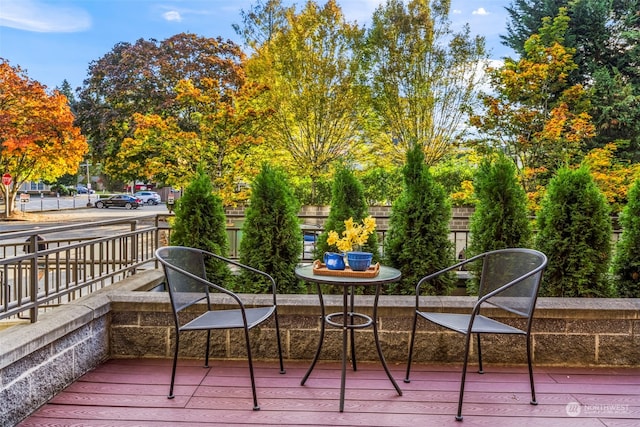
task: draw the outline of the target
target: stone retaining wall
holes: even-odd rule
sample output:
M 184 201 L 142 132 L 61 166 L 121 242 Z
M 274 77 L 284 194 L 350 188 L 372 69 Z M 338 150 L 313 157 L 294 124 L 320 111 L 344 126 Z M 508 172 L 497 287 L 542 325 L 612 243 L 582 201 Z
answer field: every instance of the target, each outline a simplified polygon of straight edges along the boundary
M 539 298 L 533 328 L 533 357 L 536 365 L 581 366 L 640 366 L 640 299 L 623 299 Z M 112 321 L 110 331 L 110 357 L 173 357 L 173 321 L 167 296 L 163 293 L 151 292 L 118 292 L 111 295 Z M 278 299 L 280 324 L 286 359 L 311 359 L 315 353 L 320 325 L 318 297 L 314 295 L 280 295 Z M 385 358 L 392 363 L 406 363 L 413 310 L 413 298 L 404 296 L 381 296 L 379 306 L 379 332 Z M 419 336 L 416 342 L 415 361 L 430 363 L 460 363 L 463 356 L 463 341 L 459 334 L 438 328 L 425 321 L 420 321 Z M 487 363 L 514 364 L 526 363 L 525 342 L 521 336 L 485 336 L 483 340 L 483 358 Z M 243 338 L 240 331 L 221 331 L 213 333 L 213 357 L 245 357 Z M 472 297 L 424 297 L 424 308 L 434 311 L 449 310 L 468 312 L 476 299 Z M 256 358 L 271 359 L 276 358 L 274 324 L 268 324 L 254 334 Z M 327 328 L 321 359 L 339 360 L 341 333 L 339 329 Z M 361 360 L 378 360 L 371 329 L 355 333 Z M 189 358 L 201 358 L 204 347 L 204 334 L 195 332 L 190 337 L 181 341 L 181 356 Z M 356 311 L 371 315 L 372 296 L 356 296 Z M 341 311 L 342 296 L 329 295 L 324 298 L 328 313 Z M 523 320 L 494 311 L 485 312 L 515 326 L 524 327 Z M 251 295 L 251 304 L 268 304 L 269 297 L 264 295 Z
M 137 289 L 153 287 L 163 281 L 161 270 L 152 270 L 137 274 L 116 284 L 41 315 L 37 323 L 16 325 L 0 332 L 0 426 L 13 426 L 77 378 L 109 358 L 171 358 L 174 333 L 168 295 L 161 292 L 144 292 Z M 538 366 L 555 366 L 640 367 L 640 299 L 589 299 L 541 298 L 538 303 L 533 330 L 534 363 Z M 279 295 L 278 300 L 285 359 L 311 359 L 316 349 L 320 323 L 318 297 L 313 295 Z M 382 296 L 379 307 L 379 330 L 385 357 L 389 363 L 406 364 L 413 305 L 413 297 Z M 421 322 L 415 357 L 416 362 L 461 364 L 463 350 L 461 336 Z M 512 364 L 525 363 L 523 338 L 496 336 L 483 339 L 483 356 L 487 363 Z M 219 358 L 243 358 L 245 353 L 241 332 L 214 332 L 213 356 Z M 253 349 L 256 358 L 276 359 L 273 323 L 262 328 L 252 331 Z M 433 310 L 450 309 L 464 311 L 473 306 L 473 297 L 424 297 L 425 308 Z M 202 358 L 204 334 L 195 332 L 181 339 L 181 356 L 185 358 Z M 356 332 L 359 360 L 378 360 L 370 330 Z M 328 328 L 321 359 L 339 360 L 341 335 L 338 329 Z M 325 300 L 328 312 L 341 311 L 342 296 L 329 295 Z M 359 311 L 369 314 L 373 297 L 361 295 L 355 299 Z M 251 305 L 268 302 L 269 296 L 251 295 Z M 516 325 L 521 324 L 518 319 L 510 317 L 502 319 Z M 230 303 L 223 299 L 220 304 Z

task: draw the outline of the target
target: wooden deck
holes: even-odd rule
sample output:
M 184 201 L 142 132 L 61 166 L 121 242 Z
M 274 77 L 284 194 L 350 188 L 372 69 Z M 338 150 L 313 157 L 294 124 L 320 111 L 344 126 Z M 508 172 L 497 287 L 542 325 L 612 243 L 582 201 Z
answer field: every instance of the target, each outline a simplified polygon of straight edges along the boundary
M 345 412 L 339 413 L 340 368 L 338 363 L 319 363 L 304 387 L 299 385 L 308 365 L 300 362 L 286 362 L 287 374 L 279 374 L 277 363 L 258 363 L 256 371 L 260 411 L 253 411 L 246 361 L 214 361 L 209 369 L 201 368 L 202 361 L 180 360 L 178 366 L 176 396 L 172 401 L 166 398 L 170 376 L 171 360 L 137 359 L 133 360 L 111 360 L 85 375 L 25 420 L 19 426 L 185 426 L 208 425 L 241 426 L 475 426 L 545 426 L 603 427 L 640 426 L 640 369 L 535 368 L 536 389 L 539 405 L 531 405 L 526 367 L 498 367 L 487 365 L 483 376 L 471 370 L 468 375 L 462 423 L 455 421 L 460 372 L 458 365 L 440 366 L 416 364 L 412 370 L 412 383 L 403 383 L 405 365 L 391 365 L 391 370 L 404 392 L 399 397 L 378 363 L 358 363 L 358 371 L 347 371 Z

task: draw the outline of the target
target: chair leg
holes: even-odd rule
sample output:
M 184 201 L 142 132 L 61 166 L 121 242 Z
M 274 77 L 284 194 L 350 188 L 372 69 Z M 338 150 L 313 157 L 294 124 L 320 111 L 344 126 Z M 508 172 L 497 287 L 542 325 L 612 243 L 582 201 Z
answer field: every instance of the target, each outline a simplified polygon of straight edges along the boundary
M 276 330 L 279 360 L 280 368 L 280 374 L 285 374 L 286 372 L 283 362 L 282 349 L 280 331 L 277 309 L 276 307 L 274 314 Z
M 207 368 L 209 367 L 209 360 L 210 346 L 211 330 L 207 330 L 207 334 L 205 358 L 205 363 L 204 367 Z
M 481 334 L 477 333 L 479 334 L 476 334 L 477 344 L 478 358 L 479 366 L 478 371 L 479 375 L 484 373 L 483 368 L 482 358 L 481 343 Z
M 527 355 L 529 374 L 531 390 L 531 394 L 532 398 L 530 402 L 533 405 L 537 405 L 537 402 L 535 392 L 533 372 L 532 364 L 531 349 L 531 345 L 530 334 L 526 334 L 526 341 Z
M 410 341 L 410 346 L 409 350 L 407 367 L 406 374 L 404 381 L 406 383 L 410 383 L 410 371 L 412 360 L 416 330 L 417 318 L 418 318 L 417 309 L 415 310 L 412 329 Z
M 463 421 L 462 408 L 466 375 L 470 345 L 471 338 L 472 334 L 470 332 L 465 334 L 465 352 L 462 372 L 460 389 L 458 406 L 456 418 L 457 421 Z
M 245 324 L 244 331 L 245 329 L 245 336 L 247 352 L 247 356 L 249 367 L 253 398 L 254 405 L 253 410 L 261 410 L 258 404 L 256 388 L 255 379 L 252 360 L 252 355 L 249 334 L 249 330 Z
M 174 356 L 172 371 L 171 381 L 170 386 L 168 397 L 168 399 L 172 399 L 175 397 L 173 392 L 176 372 L 178 355 L 179 343 L 179 333 L 180 332 L 176 331 L 176 338 Z

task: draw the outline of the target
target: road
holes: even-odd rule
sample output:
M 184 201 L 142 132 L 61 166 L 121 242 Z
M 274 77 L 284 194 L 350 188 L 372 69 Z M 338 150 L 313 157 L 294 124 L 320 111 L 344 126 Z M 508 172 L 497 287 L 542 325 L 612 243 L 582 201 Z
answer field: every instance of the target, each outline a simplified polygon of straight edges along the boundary
M 137 209 L 128 210 L 124 208 L 118 208 L 98 209 L 94 207 L 86 207 L 87 202 L 86 195 L 82 202 L 76 198 L 69 197 L 34 199 L 25 205 L 23 209 L 19 209 L 10 221 L 0 220 L 0 233 L 28 230 L 38 227 L 52 227 L 77 222 L 87 222 L 107 219 L 128 218 L 168 212 L 166 205 L 162 203 L 157 205 L 145 205 Z M 96 200 L 96 196 L 92 194 L 92 203 Z

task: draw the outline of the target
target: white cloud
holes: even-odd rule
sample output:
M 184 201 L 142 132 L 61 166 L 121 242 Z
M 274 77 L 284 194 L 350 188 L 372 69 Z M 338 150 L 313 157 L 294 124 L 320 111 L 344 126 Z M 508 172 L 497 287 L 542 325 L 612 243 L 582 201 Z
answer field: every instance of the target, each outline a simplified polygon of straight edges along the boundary
M 58 6 L 58 5 L 45 3 L 39 0 L 0 0 L 0 26 L 8 27 L 28 31 L 50 33 L 65 33 L 85 31 L 90 28 L 92 23 L 90 15 L 83 9 L 75 7 Z
M 462 10 L 458 9 L 453 9 L 452 12 L 452 14 L 462 14 Z
M 163 14 L 164 19 L 168 21 L 182 22 L 182 18 L 181 13 L 175 10 L 171 10 L 164 13 Z
M 486 16 L 484 15 L 489 15 L 489 11 L 488 13 L 484 8 L 480 7 L 472 12 L 473 15 L 481 15 Z

